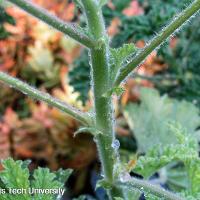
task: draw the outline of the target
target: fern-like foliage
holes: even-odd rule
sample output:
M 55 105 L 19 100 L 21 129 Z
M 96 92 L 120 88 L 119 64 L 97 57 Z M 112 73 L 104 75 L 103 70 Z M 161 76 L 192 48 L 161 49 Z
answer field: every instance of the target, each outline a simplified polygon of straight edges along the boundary
M 176 34 L 177 40 L 177 44 L 172 50 L 167 43 L 157 52 L 160 56 L 164 63 L 168 64 L 169 68 L 161 74 L 163 78 L 158 81 L 154 81 L 157 88 L 163 93 L 167 93 L 171 96 L 180 99 L 186 99 L 192 102 L 195 102 L 198 106 L 200 105 L 199 90 L 200 81 L 198 76 L 200 61 L 198 52 L 198 48 L 200 43 L 200 38 L 198 33 L 200 33 L 200 27 L 198 26 L 200 18 L 198 15 L 191 25 L 184 28 L 181 32 Z M 148 40 L 159 31 L 162 27 L 167 22 L 188 4 L 187 0 L 180 1 L 176 0 L 168 0 L 170 1 L 162 0 L 139 0 L 140 4 L 144 9 L 144 15 L 133 17 L 128 17 L 118 13 L 118 15 L 122 21 L 119 33 L 113 39 L 112 44 L 115 48 L 121 45 L 125 42 L 135 42 L 142 39 Z
M 200 27 L 198 26 L 200 18 L 198 15 L 194 22 L 176 35 L 177 39 L 177 44 L 175 48 L 170 48 L 168 44 L 167 44 L 160 48 L 159 53 L 160 57 L 169 67 L 162 75 L 162 77 L 158 82 L 155 78 L 154 84 L 162 93 L 167 93 L 172 97 L 180 99 L 186 99 L 189 101 L 197 103 L 198 107 L 200 104 L 200 95 L 199 90 L 200 80 L 198 74 L 199 73 L 200 59 L 198 52 L 200 41 Z M 122 10 L 130 4 L 131 0 L 116 0 L 112 2 L 115 8 L 114 10 L 107 6 L 104 6 L 103 12 L 106 22 L 107 27 L 113 18 L 118 17 L 121 21 L 119 28 L 119 33 L 111 40 L 112 47 L 118 48 L 125 43 L 135 42 L 139 40 L 149 40 L 166 24 L 175 16 L 177 12 L 182 10 L 188 3 L 188 0 L 178 1 L 180 0 L 139 0 L 140 5 L 144 8 L 144 15 L 129 17 L 123 14 Z M 75 81 L 72 81 L 71 84 L 76 89 L 74 90 L 80 92 L 80 98 L 86 100 L 87 96 L 85 92 L 90 88 L 89 79 L 89 66 L 84 68 L 84 72 L 81 73 L 81 75 L 87 84 L 82 84 L 85 86 L 77 87 Z M 75 64 L 74 73 L 69 74 L 72 80 L 76 77 L 80 78 L 81 64 Z M 85 54 L 81 54 L 80 60 L 87 60 Z
M 17 200 L 53 200 L 61 198 L 60 193 L 62 188 L 64 192 L 64 184 L 67 180 L 72 171 L 71 169 L 65 170 L 60 170 L 56 172 L 51 172 L 46 168 L 39 168 L 34 171 L 32 176 L 30 173 L 28 167 L 30 163 L 29 161 L 15 161 L 11 158 L 1 161 L 4 169 L 0 173 L 0 179 L 1 181 L 0 188 L 3 192 L 0 196 L 0 200 L 13 200 L 13 198 Z M 15 189 L 22 189 L 19 193 L 13 194 Z M 34 193 L 35 189 L 41 189 L 40 193 L 36 192 Z M 48 191 L 49 188 L 49 193 Z
M 69 72 L 69 80 L 70 78 L 69 84 L 73 86 L 74 90 L 80 94 L 79 96 L 79 100 L 80 100 L 84 103 L 86 102 L 88 98 L 88 94 L 90 87 L 90 78 L 89 80 L 90 74 L 90 69 L 89 65 L 88 54 L 87 50 L 84 50 L 81 55 L 80 58 L 75 60 L 73 69 Z
M 120 18 L 121 20 L 120 30 L 118 34 L 113 38 L 112 44 L 116 47 L 123 44 L 125 42 L 135 42 L 139 40 L 148 40 L 158 31 L 168 22 L 170 21 L 175 14 L 179 11 L 184 8 L 184 5 L 189 2 L 186 0 L 181 1 L 173 0 L 165 1 L 167 0 L 139 0 L 140 4 L 143 8 L 144 10 L 144 14 L 142 15 L 130 17 L 126 16 L 122 13 L 116 12 L 118 13 L 114 13 L 115 16 Z
M 200 186 L 199 188 L 200 180 L 200 159 L 198 153 L 198 143 L 195 137 L 187 133 L 186 129 L 184 129 L 178 124 L 169 125 L 171 130 L 174 135 L 174 139 L 177 139 L 177 144 L 173 145 L 170 144 L 160 145 L 151 149 L 145 156 L 141 156 L 138 160 L 134 171 L 142 175 L 147 179 L 162 168 L 173 162 L 179 162 L 183 163 L 185 170 L 185 179 L 187 179 L 187 185 L 180 192 L 188 199 L 198 199 L 200 192 Z
M 136 47 L 132 44 L 124 44 L 122 47 L 118 48 L 112 48 L 111 51 L 111 62 L 112 60 L 111 67 L 112 65 L 111 70 L 111 80 L 115 80 L 114 79 L 116 76 L 118 72 L 120 67 L 123 63 L 122 63 L 125 58 L 129 59 L 128 58 L 129 56 L 136 52 Z
M 200 60 L 198 52 L 199 45 L 200 43 L 200 39 L 199 35 L 200 31 L 199 25 L 200 17 L 197 17 L 193 23 L 192 22 L 192 27 L 188 26 L 186 30 L 180 33 L 177 42 L 176 46 L 174 49 L 167 47 L 167 46 L 160 51 L 161 58 L 168 64 L 169 68 L 163 73 L 161 75 L 173 78 L 172 81 L 167 81 L 164 79 L 159 82 L 155 82 L 156 87 L 163 93 L 167 93 L 171 96 L 180 99 L 184 98 L 200 106 L 200 95 L 199 90 L 200 80 L 198 75 L 200 68 Z
M 3 39 L 7 38 L 10 34 L 4 27 L 4 23 L 8 23 L 12 25 L 15 25 L 15 21 L 14 18 L 7 14 L 5 10 L 1 5 L 0 8 L 0 40 Z

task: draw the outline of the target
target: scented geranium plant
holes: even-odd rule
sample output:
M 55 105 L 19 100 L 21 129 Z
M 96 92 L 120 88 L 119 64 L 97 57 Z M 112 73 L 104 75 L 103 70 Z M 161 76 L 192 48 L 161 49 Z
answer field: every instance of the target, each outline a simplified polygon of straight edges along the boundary
M 106 31 L 102 10 L 103 6 L 108 3 L 108 0 L 75 0 L 75 2 L 84 15 L 87 23 L 84 28 L 78 25 L 65 22 L 51 14 L 47 11 L 28 0 L 7 0 L 40 20 L 75 40 L 87 48 L 90 62 L 91 80 L 93 95 L 93 108 L 88 112 L 83 112 L 53 97 L 46 93 L 40 91 L 23 82 L 0 71 L 0 80 L 6 84 L 20 91 L 34 99 L 46 102 L 48 104 L 59 109 L 79 121 L 83 125 L 76 133 L 88 132 L 92 134 L 97 145 L 99 158 L 101 162 L 102 170 L 102 179 L 98 182 L 97 187 L 102 187 L 106 189 L 109 200 L 120 199 L 139 199 L 141 192 L 144 193 L 147 199 L 159 199 L 178 200 L 185 199 L 186 194 L 176 194 L 143 180 L 131 176 L 127 167 L 121 163 L 119 153 L 119 141 L 115 138 L 114 126 L 115 118 L 114 120 L 113 95 L 119 95 L 124 91 L 122 86 L 128 77 L 146 58 L 150 54 L 178 31 L 197 14 L 200 9 L 200 0 L 193 0 L 181 13 L 176 15 L 172 21 L 166 26 L 149 41 L 144 48 L 137 48 L 132 44 L 125 44 L 119 48 L 110 48 L 110 39 Z M 184 137 L 178 136 L 180 146 L 176 147 L 183 151 L 179 154 L 185 153 L 184 144 Z M 141 173 L 144 165 L 148 169 L 148 162 L 144 159 L 139 162 L 141 164 L 136 169 Z M 195 151 L 196 145 L 194 149 L 189 142 L 188 148 L 195 156 L 193 160 L 199 162 L 198 157 Z M 163 160 L 171 148 L 171 147 L 163 152 Z M 191 166 L 187 163 L 190 162 L 186 159 L 185 163 L 191 168 L 192 164 L 192 160 L 190 160 Z M 154 152 L 153 156 L 158 156 L 159 153 Z M 198 189 L 195 188 L 193 192 L 198 192 Z M 155 164 L 159 159 L 153 161 Z M 176 152 L 171 152 L 171 156 Z M 152 167 L 153 164 L 149 162 Z

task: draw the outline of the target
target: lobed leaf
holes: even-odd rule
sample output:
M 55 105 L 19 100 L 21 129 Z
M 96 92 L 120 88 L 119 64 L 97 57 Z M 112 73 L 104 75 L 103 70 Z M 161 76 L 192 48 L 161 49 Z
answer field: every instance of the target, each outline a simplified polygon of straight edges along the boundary
M 170 98 L 166 95 L 160 96 L 157 90 L 153 89 L 142 88 L 140 92 L 141 104 L 136 104 L 130 103 L 125 109 L 124 114 L 133 133 L 136 138 L 139 148 L 139 152 L 146 152 L 150 149 L 160 144 L 162 145 L 169 144 L 176 144 L 177 140 L 174 139 L 174 135 L 170 129 L 168 125 L 169 122 L 174 121 L 186 128 L 187 133 L 194 134 L 196 129 L 200 125 L 200 120 L 199 111 L 197 107 L 191 103 L 184 101 L 180 101 Z
M 115 79 L 118 72 L 120 68 L 123 63 L 123 61 L 127 59 L 128 61 L 128 57 L 132 54 L 136 52 L 136 48 L 134 44 L 124 44 L 122 47 L 118 48 L 112 48 L 110 49 L 111 53 L 111 58 L 110 58 L 112 63 L 111 64 L 112 67 L 111 72 L 111 79 L 113 80 Z
M 7 159 L 2 161 L 2 164 L 4 169 L 0 173 L 0 177 L 1 183 L 0 187 L 1 189 L 5 189 L 6 193 L 0 195 L 0 200 L 13 200 L 13 197 L 17 200 L 53 200 L 57 198 L 58 196 L 58 190 L 63 189 L 64 187 L 65 182 L 69 177 L 72 172 L 72 169 L 64 170 L 61 169 L 56 172 L 50 172 L 50 170 L 46 168 L 39 168 L 34 171 L 33 176 L 33 180 L 29 180 L 31 179 L 29 171 L 28 166 L 30 163 L 30 161 L 15 161 L 11 158 Z M 44 192 L 37 193 L 31 194 L 32 190 L 32 188 L 37 189 L 51 189 L 51 192 L 48 194 Z M 20 194 L 12 194 L 9 189 L 24 189 L 25 192 L 23 192 Z
M 29 179 L 29 171 L 27 167 L 28 162 L 19 161 L 15 161 L 11 158 L 6 159 L 8 160 L 3 160 L 2 163 L 4 170 L 0 172 L 0 177 L 3 183 L 5 184 L 6 188 L 17 189 L 22 189 L 23 187 L 27 192 L 30 186 Z M 15 195 L 15 199 L 18 200 L 30 200 L 31 198 L 29 195 L 29 194 L 24 193 L 20 195 Z M 12 194 L 8 194 L 8 196 L 12 197 Z
M 55 174 L 50 172 L 49 169 L 39 168 L 36 170 L 35 170 L 33 175 L 34 179 L 31 184 L 32 186 L 32 188 L 39 189 L 57 189 L 62 188 L 64 183 L 62 183 L 56 180 L 56 176 Z M 33 196 L 37 199 L 44 200 L 54 200 L 56 197 L 56 195 L 48 194 L 36 194 Z
M 183 182 L 179 182 L 184 180 L 186 185 L 182 185 L 182 192 L 187 191 L 187 196 L 192 196 L 196 198 L 200 192 L 199 183 L 200 185 L 200 159 L 198 153 L 198 143 L 195 138 L 185 132 L 185 130 L 179 126 L 176 127 L 172 126 L 172 131 L 175 135 L 174 139 L 177 139 L 178 143 L 173 145 L 172 144 L 168 144 L 164 146 L 160 145 L 148 151 L 146 155 L 139 158 L 136 167 L 134 168 L 134 172 L 139 173 L 147 179 L 158 171 L 162 168 L 172 163 L 176 162 L 180 162 L 184 164 L 184 168 L 181 169 L 183 177 L 182 179 L 175 179 L 177 184 L 181 183 Z M 179 171 L 179 168 L 175 169 Z

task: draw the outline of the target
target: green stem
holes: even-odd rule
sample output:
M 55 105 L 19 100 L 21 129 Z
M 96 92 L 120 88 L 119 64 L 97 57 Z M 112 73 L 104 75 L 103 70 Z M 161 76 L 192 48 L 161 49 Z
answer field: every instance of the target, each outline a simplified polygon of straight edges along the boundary
M 16 5 L 28 13 L 41 20 L 47 24 L 51 26 L 57 30 L 67 35 L 77 41 L 81 44 L 89 48 L 93 47 L 95 46 L 95 42 L 89 38 L 89 37 L 84 34 L 82 28 L 77 25 L 70 23 L 68 23 L 62 20 L 51 14 L 44 9 L 36 5 L 29 0 L 7 0 L 10 2 Z
M 81 0 L 84 7 L 88 23 L 89 30 L 91 34 L 96 41 L 102 41 L 101 46 L 90 50 L 90 59 L 92 74 L 92 81 L 94 98 L 95 114 L 95 124 L 97 129 L 104 134 L 97 135 L 95 139 L 97 144 L 99 156 L 101 161 L 103 171 L 103 175 L 105 180 L 112 184 L 114 181 L 114 167 L 118 157 L 117 150 L 111 146 L 115 140 L 115 135 L 113 127 L 113 118 L 114 120 L 112 105 L 112 97 L 104 97 L 105 92 L 110 89 L 110 73 L 108 61 L 109 50 L 108 43 L 106 40 L 107 37 L 101 8 L 99 6 L 97 0 Z M 121 192 L 114 188 L 108 192 L 110 199 L 112 199 Z
M 10 76 L 5 73 L 1 72 L 0 73 L 0 81 L 1 81 L 18 90 L 34 99 L 45 102 L 49 105 L 55 107 L 69 115 L 73 118 L 84 124 L 84 125 L 88 125 L 90 118 L 88 114 L 86 113 L 84 113 L 73 107 L 51 96 L 47 93 L 42 92 L 17 79 Z
M 118 76 L 116 79 L 114 86 L 118 86 L 132 71 L 134 69 L 143 62 L 148 55 L 152 53 L 152 51 L 158 47 L 178 29 L 190 19 L 193 15 L 199 11 L 200 7 L 200 0 L 195 0 L 192 4 L 179 14 L 179 16 L 175 18 L 172 22 L 159 33 L 148 45 L 137 54 L 126 64 L 121 68 Z
M 141 180 L 135 178 L 131 178 L 130 181 L 125 182 L 121 182 L 117 183 L 119 186 L 124 187 L 129 187 L 127 188 L 133 187 L 138 189 L 142 192 L 144 191 L 148 193 L 150 193 L 158 197 L 163 198 L 167 200 L 185 200 L 185 199 L 175 194 L 164 189 L 159 186 L 155 185 L 152 184 L 147 181 Z

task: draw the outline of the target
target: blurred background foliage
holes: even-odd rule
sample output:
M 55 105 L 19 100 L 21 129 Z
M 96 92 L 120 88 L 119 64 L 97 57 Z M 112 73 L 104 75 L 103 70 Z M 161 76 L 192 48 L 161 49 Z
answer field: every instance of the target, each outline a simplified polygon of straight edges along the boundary
M 171 96 L 180 99 L 184 98 L 195 103 L 200 107 L 199 90 L 200 81 L 198 73 L 200 61 L 198 51 L 200 37 L 199 35 L 200 29 L 198 25 L 200 19 L 199 15 L 181 31 L 176 33 L 176 35 L 163 45 L 158 51 L 159 63 L 165 63 L 166 68 L 156 72 L 156 76 L 152 78 L 148 76 L 139 76 L 140 79 L 145 79 L 150 80 L 161 93 L 167 93 Z M 107 6 L 103 10 L 107 25 L 112 35 L 111 44 L 114 47 L 118 47 L 125 43 L 133 42 L 137 43 L 139 42 L 138 46 L 143 47 L 147 41 L 151 39 L 159 31 L 170 22 L 170 20 L 188 4 L 187 0 L 180 1 L 176 0 L 164 1 L 166 0 L 149 0 L 129 1 L 131 0 L 119 1 L 115 0 Z M 83 94 L 85 94 L 85 90 L 89 88 L 89 84 L 82 88 L 77 87 L 75 82 L 72 81 L 72 84 L 84 100 Z M 76 66 L 75 71 L 69 76 L 73 80 L 76 76 L 75 72 L 80 73 L 79 71 L 81 67 Z M 80 59 L 86 63 L 88 63 L 87 56 L 83 53 Z M 82 73 L 83 77 L 89 74 L 85 69 Z M 145 43 L 141 45 L 141 39 Z M 138 8 L 138 2 L 141 7 Z
M 116 134 L 121 144 L 120 151 L 123 162 L 128 164 L 129 169 L 134 168 L 137 162 L 137 155 L 145 153 L 156 144 L 160 143 L 164 144 L 174 142 L 176 143 L 167 126 L 167 122 L 175 121 L 183 125 L 189 133 L 195 135 L 198 141 L 200 137 L 198 129 L 200 125 L 199 109 L 200 103 L 200 61 L 199 50 L 200 38 L 199 15 L 170 39 L 159 49 L 153 52 L 124 86 L 126 90 L 120 98 L 114 97 L 116 114 Z M 94 186 L 99 176 L 99 163 L 97 159 L 96 148 L 91 136 L 86 134 L 73 137 L 73 133 L 78 129 L 79 125 L 76 121 L 55 109 L 49 107 L 43 103 L 33 101 L 1 83 L 0 100 L 0 159 L 10 156 L 16 159 L 31 159 L 33 169 L 37 166 L 47 166 L 54 170 L 61 167 L 75 169 L 70 181 L 71 194 L 75 195 L 87 193 L 98 199 L 105 199 L 105 194 L 100 188 L 94 192 Z M 89 79 L 90 73 L 87 51 L 81 48 L 78 44 L 21 11 L 15 7 L 6 7 L 0 6 L 0 70 L 22 79 L 32 85 L 50 93 L 58 98 L 71 104 L 82 110 L 89 110 L 92 104 Z M 150 39 L 180 11 L 188 4 L 187 0 L 180 1 L 176 0 L 112 0 L 103 8 L 107 29 L 111 39 L 111 47 L 118 47 L 125 43 L 134 42 L 138 48 L 144 47 L 145 43 Z M 84 26 L 85 23 L 80 11 L 72 1 L 57 1 L 33 0 L 37 3 L 64 20 L 77 22 Z M 186 188 L 183 183 L 186 179 L 185 168 L 181 163 L 176 162 L 165 168 L 166 182 L 162 182 L 162 172 L 154 174 L 153 178 L 171 189 Z

